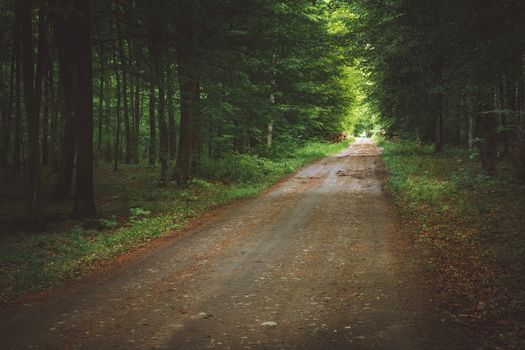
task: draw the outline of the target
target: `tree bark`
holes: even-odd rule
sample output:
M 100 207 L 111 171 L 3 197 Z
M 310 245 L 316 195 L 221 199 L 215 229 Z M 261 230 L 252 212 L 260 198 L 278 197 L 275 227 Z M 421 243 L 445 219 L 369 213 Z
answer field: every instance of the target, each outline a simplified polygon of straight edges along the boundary
M 112 88 L 112 78 L 111 74 L 108 74 L 107 79 L 107 84 L 108 88 L 106 89 L 105 96 L 106 99 L 105 104 L 105 109 L 106 109 L 105 113 L 108 118 L 105 119 L 105 123 L 106 131 L 107 129 L 109 134 L 111 120 L 112 119 L 108 117 L 111 116 L 112 102 L 112 98 L 113 96 L 111 86 Z M 111 163 L 113 160 L 113 152 L 111 148 L 111 142 L 108 136 L 106 139 L 104 149 L 104 158 L 107 163 Z
M 470 148 L 474 147 L 475 133 L 475 128 L 476 130 L 475 123 L 475 117 L 473 113 L 471 111 L 468 115 L 468 144 L 469 148 Z
M 175 115 L 174 94 L 175 94 L 174 87 L 175 82 L 173 78 L 173 72 L 171 69 L 168 76 L 167 85 L 167 98 L 168 120 L 168 132 L 169 152 L 169 156 L 170 160 L 175 160 L 177 151 L 177 142 L 176 138 L 177 134 L 176 129 Z
M 199 4 L 197 0 L 185 1 L 181 8 L 183 15 L 187 20 L 178 24 L 178 43 L 177 58 L 180 99 L 180 113 L 181 119 L 180 124 L 178 153 L 173 178 L 180 185 L 186 184 L 190 177 L 193 136 L 193 124 L 197 118 L 199 100 L 197 96 L 199 87 L 199 80 L 197 72 L 198 62 L 197 64 L 198 28 Z
M 3 143 L 2 164 L 4 171 L 5 180 L 7 181 L 9 176 L 9 156 L 11 132 L 11 126 L 13 110 L 13 105 L 15 86 L 15 74 L 16 52 L 16 40 L 13 40 L 13 47 L 11 57 L 11 61 L 9 79 L 9 97 L 7 102 L 7 106 L 5 111 L 3 127 L 3 137 L 2 141 Z
M 115 134 L 114 157 L 114 165 L 113 170 L 116 171 L 118 170 L 118 162 L 119 164 L 121 150 L 120 145 L 120 135 L 121 123 L 120 119 L 121 109 L 121 86 L 119 74 L 117 65 L 115 67 L 116 91 L 116 129 Z
M 75 108 L 76 71 L 74 61 L 74 56 L 71 47 L 74 46 L 73 41 L 76 39 L 72 30 L 74 26 L 72 18 L 68 14 L 71 2 L 66 0 L 62 0 L 59 4 L 61 10 L 61 14 L 57 16 L 55 26 L 55 34 L 59 55 L 60 85 L 60 92 L 63 102 L 61 108 L 61 112 L 63 123 L 60 146 L 60 160 L 57 178 L 53 192 L 52 199 L 56 201 L 64 201 L 70 194 L 73 174 L 74 160 L 76 149 L 76 136 L 77 124 Z
M 151 167 L 155 166 L 156 160 L 156 133 L 155 110 L 155 85 L 153 79 L 151 79 L 149 85 L 149 157 L 148 162 Z
M 33 63 L 33 44 L 31 0 L 21 0 L 17 2 L 17 10 L 20 11 L 22 52 L 22 63 L 24 83 L 24 90 L 25 110 L 27 118 L 28 142 L 28 188 L 29 192 L 28 211 L 28 218 L 32 221 L 39 221 L 41 215 L 40 210 L 40 162 L 39 139 L 39 119 L 38 115 L 39 103 L 39 99 L 38 94 L 35 94 L 35 77 Z M 41 71 L 39 76 L 37 73 L 37 87 L 41 82 Z M 39 64 L 42 65 L 42 61 L 39 57 Z M 36 90 L 41 92 L 41 87 Z M 43 21 L 42 16 L 39 20 Z
M 21 169 L 21 136 L 22 132 L 21 130 L 22 126 L 21 119 L 22 119 L 21 112 L 21 40 L 21 25 L 20 10 L 15 11 L 14 47 L 13 47 L 15 58 L 15 100 L 14 104 L 15 112 L 14 139 L 13 137 L 13 174 L 17 175 Z M 17 7 L 22 5 L 19 1 L 15 2 Z
M 75 50 L 77 77 L 77 104 L 78 140 L 78 150 L 74 208 L 72 213 L 74 217 L 88 217 L 96 215 L 93 186 L 93 103 L 92 70 L 92 55 L 89 0 L 75 0 L 76 10 L 77 38 Z
M 476 118 L 475 122 L 477 129 L 477 134 L 480 139 L 479 151 L 482 168 L 487 174 L 491 175 L 495 174 L 496 169 L 497 149 L 497 135 L 496 131 L 497 121 L 494 112 L 494 97 L 492 91 L 485 88 L 479 91 L 475 102 L 476 108 Z
M 49 164 L 49 115 L 51 100 L 49 93 L 50 88 L 49 81 L 49 72 L 45 72 L 47 73 L 44 81 L 44 86 L 43 90 L 45 97 L 46 95 L 45 102 L 43 105 L 42 120 L 42 166 L 47 167 Z
M 54 65 L 50 63 L 49 76 L 49 84 L 50 119 L 50 129 L 49 162 L 53 171 L 57 172 L 59 168 L 59 152 L 58 150 L 59 146 L 58 142 L 59 128 L 59 109 L 60 103 L 58 103 L 55 96 L 55 72 Z M 56 95 L 61 95 L 58 92 Z
M 525 57 L 522 58 L 519 73 L 517 76 L 517 93 L 515 103 L 516 109 L 519 113 L 519 132 L 518 139 L 517 162 L 517 176 L 520 181 L 525 183 L 525 84 L 523 68 Z
M 161 167 L 160 178 L 159 182 L 160 186 L 167 186 L 168 153 L 168 134 L 164 114 L 165 96 L 164 81 L 162 68 L 160 62 L 156 62 L 157 70 L 156 75 L 159 89 L 158 110 L 159 138 L 159 159 Z
M 121 98 L 123 107 L 124 117 L 125 160 L 125 164 L 130 164 L 132 160 L 132 138 L 130 130 L 129 108 L 128 101 L 128 68 L 127 59 L 124 47 L 124 41 L 122 37 L 120 27 L 117 20 L 117 31 L 119 47 L 119 52 L 121 69 L 122 75 Z
M 133 122 L 134 126 L 133 149 L 133 163 L 138 164 L 140 155 L 139 154 L 140 125 L 141 113 L 141 106 L 140 99 L 141 99 L 140 88 L 138 73 L 135 84 L 134 99 L 134 105 Z
M 105 85 L 104 87 L 105 75 L 105 66 L 104 49 L 103 45 L 100 45 L 99 53 L 100 63 L 100 69 L 99 92 L 98 120 L 97 145 L 97 159 L 102 159 L 103 135 L 104 105 L 103 104 L 105 100 L 104 92 Z
M 434 124 L 434 137 L 435 151 L 439 153 L 443 150 L 443 120 L 442 101 L 442 97 L 441 93 L 435 93 L 430 96 L 431 102 L 431 106 L 432 112 L 434 116 L 433 118 Z

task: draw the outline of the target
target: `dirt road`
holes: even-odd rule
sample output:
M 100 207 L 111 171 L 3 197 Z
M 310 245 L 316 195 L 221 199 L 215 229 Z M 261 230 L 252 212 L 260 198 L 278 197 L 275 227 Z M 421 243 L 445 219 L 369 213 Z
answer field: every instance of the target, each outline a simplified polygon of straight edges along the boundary
M 399 247 L 399 233 L 389 201 L 382 190 L 383 169 L 378 149 L 370 140 L 358 139 L 356 143 L 337 155 L 316 162 L 261 196 L 232 205 L 200 225 L 167 242 L 160 247 L 100 276 L 88 278 L 77 285 L 24 305 L 8 308 L 0 317 L 0 349 L 293 349 L 423 349 L 460 348 L 445 320 L 427 308 L 425 291 L 417 283 L 410 260 Z

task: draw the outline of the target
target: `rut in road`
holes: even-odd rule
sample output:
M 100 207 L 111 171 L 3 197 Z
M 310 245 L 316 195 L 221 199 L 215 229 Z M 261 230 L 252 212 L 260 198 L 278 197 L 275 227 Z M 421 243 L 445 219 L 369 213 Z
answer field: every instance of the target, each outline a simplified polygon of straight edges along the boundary
M 55 293 L 40 301 L 6 310 L 1 317 L 0 348 L 5 349 L 274 349 L 423 349 L 460 348 L 459 343 L 447 343 L 456 336 L 426 308 L 424 293 L 411 277 L 412 269 L 408 259 L 395 253 L 397 231 L 394 214 L 382 189 L 384 173 L 379 148 L 369 140 L 359 138 L 353 145 L 337 155 L 316 162 L 261 196 L 236 203 L 199 226 L 187 231 L 158 248 L 102 276 L 88 278 L 77 286 Z

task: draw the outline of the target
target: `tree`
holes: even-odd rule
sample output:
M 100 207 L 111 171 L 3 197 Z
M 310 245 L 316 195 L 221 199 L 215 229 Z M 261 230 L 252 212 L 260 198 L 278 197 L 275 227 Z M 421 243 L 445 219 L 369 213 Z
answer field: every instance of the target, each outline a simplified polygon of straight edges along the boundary
M 64 140 L 71 149 L 62 148 L 67 158 L 62 160 L 67 183 L 63 184 L 59 182 L 65 180 L 59 175 L 57 184 L 62 190 L 61 194 L 70 188 L 74 149 L 77 149 L 76 174 L 73 216 L 78 217 L 88 217 L 96 214 L 93 191 L 93 104 L 91 34 L 90 27 L 90 6 L 88 0 L 62 0 L 59 3 L 60 9 L 57 14 L 55 31 L 58 39 L 61 56 L 61 77 L 63 84 L 65 107 L 65 120 Z M 72 135 L 67 136 L 69 131 Z M 72 129 L 75 123 L 76 128 Z

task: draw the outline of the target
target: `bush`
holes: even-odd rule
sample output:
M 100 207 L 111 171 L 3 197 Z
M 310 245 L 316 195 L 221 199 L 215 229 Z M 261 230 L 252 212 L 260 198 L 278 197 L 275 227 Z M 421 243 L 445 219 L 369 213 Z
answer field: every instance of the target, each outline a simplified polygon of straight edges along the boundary
M 274 168 L 279 166 L 279 164 L 271 160 L 254 155 L 242 154 L 232 154 L 220 159 L 210 159 L 212 158 L 203 159 L 195 171 L 199 177 L 214 180 L 220 180 L 232 183 L 244 183 L 257 182 L 274 172 Z
M 229 183 L 269 183 L 286 174 L 314 160 L 327 155 L 343 148 L 351 141 L 338 144 L 331 144 L 319 142 L 312 142 L 299 147 L 292 143 L 277 143 L 268 151 L 266 156 L 259 154 L 231 154 L 219 159 L 215 159 L 207 158 L 203 159 L 195 170 L 196 176 L 206 179 L 223 181 Z

